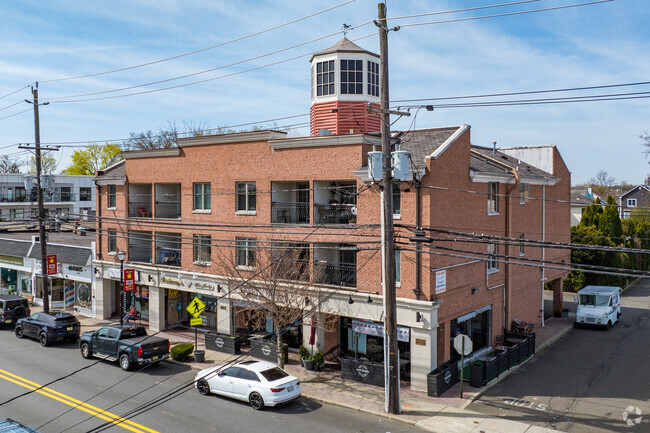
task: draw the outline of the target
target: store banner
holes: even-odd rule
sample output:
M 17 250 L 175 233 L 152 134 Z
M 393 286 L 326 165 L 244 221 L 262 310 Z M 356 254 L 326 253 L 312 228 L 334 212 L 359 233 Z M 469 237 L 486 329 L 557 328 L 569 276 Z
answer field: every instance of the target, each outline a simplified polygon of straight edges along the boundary
M 384 324 L 369 321 L 365 321 L 354 319 L 352 321 L 352 330 L 357 333 L 371 335 L 380 337 L 384 337 Z M 410 332 L 410 328 L 405 327 L 397 326 L 397 337 L 398 341 L 409 342 Z
M 438 294 L 442 293 L 446 291 L 446 270 L 441 270 L 435 272 L 436 284 L 435 293 Z
M 47 275 L 55 275 L 58 273 L 57 260 L 57 256 L 55 255 L 48 255 L 47 258 Z
M 135 270 L 131 269 L 125 269 L 124 272 L 124 280 L 123 278 L 124 286 L 124 291 L 126 292 L 130 292 L 135 291 Z

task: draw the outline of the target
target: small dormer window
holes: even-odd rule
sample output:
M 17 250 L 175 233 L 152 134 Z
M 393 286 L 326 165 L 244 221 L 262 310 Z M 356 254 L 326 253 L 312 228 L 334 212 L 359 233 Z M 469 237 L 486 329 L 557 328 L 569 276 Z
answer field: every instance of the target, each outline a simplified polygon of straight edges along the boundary
M 319 62 L 316 65 L 316 96 L 331 95 L 335 94 L 335 63 L 333 59 L 329 61 Z
M 368 67 L 368 94 L 374 96 L 379 96 L 379 65 L 377 62 L 367 61 Z
M 340 83 L 341 89 L 341 94 L 363 94 L 363 64 L 361 60 L 340 60 L 341 70 L 340 74 L 341 78 Z

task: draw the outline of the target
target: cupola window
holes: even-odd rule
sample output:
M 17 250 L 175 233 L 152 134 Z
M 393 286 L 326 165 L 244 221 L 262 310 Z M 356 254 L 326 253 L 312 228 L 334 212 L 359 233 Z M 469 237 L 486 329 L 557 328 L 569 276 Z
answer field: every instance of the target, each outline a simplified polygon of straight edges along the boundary
M 335 63 L 333 59 L 329 61 L 321 62 L 316 63 L 316 86 L 317 96 L 330 95 L 335 94 Z
M 368 61 L 368 94 L 374 96 L 379 96 L 379 64 L 375 62 Z
M 363 94 L 363 64 L 361 60 L 340 60 L 341 68 L 341 73 L 340 71 L 341 79 L 340 81 L 341 85 L 341 94 Z

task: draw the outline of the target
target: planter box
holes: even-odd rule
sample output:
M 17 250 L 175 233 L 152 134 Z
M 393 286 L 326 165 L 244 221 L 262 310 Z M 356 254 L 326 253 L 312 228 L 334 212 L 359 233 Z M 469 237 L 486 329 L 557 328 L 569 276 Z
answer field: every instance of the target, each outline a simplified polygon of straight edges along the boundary
M 489 357 L 485 362 L 484 367 L 484 375 L 485 377 L 484 384 L 486 384 L 498 377 L 499 371 L 499 360 L 497 356 Z
M 250 356 L 277 364 L 278 360 L 277 353 L 277 345 L 269 340 L 259 339 L 249 339 L 250 343 Z M 285 363 L 288 361 L 288 344 L 283 344 L 283 348 Z
M 445 392 L 458 382 L 458 369 L 457 362 L 453 361 L 447 361 L 427 375 L 427 392 L 428 396 L 437 397 L 441 396 Z
M 476 361 L 470 365 L 469 383 L 471 387 L 479 388 L 483 386 L 485 382 L 485 363 L 482 361 Z
M 509 356 L 509 368 L 511 368 L 515 366 L 519 363 L 520 350 L 520 346 L 519 344 L 515 344 L 511 346 L 508 352 Z
M 240 337 L 225 334 L 207 333 L 205 336 L 205 344 L 207 349 L 230 354 L 239 354 L 241 350 L 241 341 Z
M 506 349 L 497 354 L 497 355 L 498 376 L 506 372 L 509 368 L 509 349 Z
M 341 358 L 341 370 L 343 378 L 369 384 L 380 386 L 384 387 L 384 367 L 383 363 L 374 363 L 352 358 Z

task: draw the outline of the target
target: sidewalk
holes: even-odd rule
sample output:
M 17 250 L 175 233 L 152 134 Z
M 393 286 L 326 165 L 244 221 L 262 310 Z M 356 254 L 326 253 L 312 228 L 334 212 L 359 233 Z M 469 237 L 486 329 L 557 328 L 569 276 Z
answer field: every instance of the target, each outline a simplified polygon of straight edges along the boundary
M 301 380 L 303 396 L 317 401 L 342 406 L 358 411 L 388 417 L 411 424 L 430 432 L 485 433 L 510 432 L 523 433 L 551 432 L 552 430 L 468 411 L 466 407 L 488 389 L 500 381 L 507 373 L 482 388 L 471 388 L 467 382 L 464 383 L 464 398 L 459 398 L 460 384 L 456 385 L 439 398 L 430 397 L 424 392 L 410 390 L 408 383 L 403 383 L 400 394 L 402 414 L 396 415 L 384 413 L 384 388 L 342 379 L 340 371 L 327 368 L 319 372 L 307 371 L 300 365 L 297 354 L 290 352 L 288 361 L 284 369 Z M 571 329 L 576 312 L 570 311 L 569 317 L 553 318 L 546 321 L 546 327 L 535 327 L 536 339 L 536 354 L 541 351 Z M 234 356 L 210 350 L 206 350 L 204 363 L 189 362 L 184 364 L 198 370 L 210 367 L 233 359 Z M 194 343 L 194 330 L 166 330 L 157 335 L 169 339 L 172 345 L 184 342 Z M 84 332 L 104 326 L 117 323 L 117 319 L 98 320 L 90 318 L 79 317 Z M 204 335 L 199 335 L 198 344 L 199 348 L 204 348 Z

